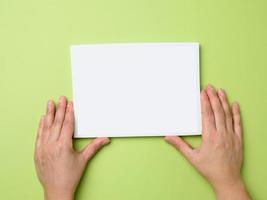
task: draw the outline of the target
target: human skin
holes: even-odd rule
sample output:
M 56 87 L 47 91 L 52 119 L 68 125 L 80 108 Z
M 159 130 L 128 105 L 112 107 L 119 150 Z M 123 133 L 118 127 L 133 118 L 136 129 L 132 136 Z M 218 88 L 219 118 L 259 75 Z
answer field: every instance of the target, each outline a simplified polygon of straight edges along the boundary
M 78 152 L 74 150 L 72 140 L 74 125 L 73 102 L 67 102 L 66 97 L 60 97 L 58 108 L 56 110 L 54 102 L 50 100 L 47 105 L 47 110 L 45 115 L 41 119 L 39 125 L 36 142 L 34 158 L 37 175 L 43 187 L 44 193 L 44 198 L 47 200 L 70 200 L 74 198 L 74 194 L 79 181 L 88 162 L 99 149 L 109 142 L 109 138 L 96 138 L 85 147 L 82 151 Z
M 243 159 L 242 138 L 242 130 L 240 112 L 238 103 L 234 102 L 230 107 L 225 93 L 223 89 L 217 91 L 209 84 L 201 93 L 202 132 L 202 143 L 198 148 L 194 149 L 180 137 L 172 136 L 166 136 L 165 140 L 176 148 L 207 181 L 209 182 L 213 189 L 218 200 L 247 200 L 251 199 L 242 180 L 240 173 Z
M 193 149 L 184 141 L 180 137 L 172 136 L 166 136 L 165 140 L 171 144 L 184 155 L 187 160 L 196 168 L 211 185 L 214 190 L 218 200 L 246 200 L 250 199 L 240 175 L 243 157 L 242 144 L 242 131 L 239 107 L 237 103 L 233 103 L 230 110 L 226 95 L 223 90 L 216 91 L 210 84 L 201 93 L 202 129 L 202 143 L 198 148 Z M 73 149 L 72 138 L 74 126 L 73 106 L 72 101 L 68 103 L 65 97 L 61 97 L 57 110 L 53 101 L 48 102 L 46 114 L 41 118 L 38 130 L 35 149 L 35 164 L 38 177 L 44 189 L 44 195 L 46 200 L 69 200 L 74 198 L 75 190 L 82 175 L 87 163 L 99 149 L 109 142 L 109 138 L 98 138 L 89 143 L 82 151 L 77 152 Z

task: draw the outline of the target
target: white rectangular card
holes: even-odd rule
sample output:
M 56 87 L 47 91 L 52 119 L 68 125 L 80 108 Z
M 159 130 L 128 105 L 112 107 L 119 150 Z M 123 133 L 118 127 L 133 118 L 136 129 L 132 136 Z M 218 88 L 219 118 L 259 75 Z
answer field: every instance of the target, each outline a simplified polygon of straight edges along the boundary
M 126 44 L 102 44 L 76 45 L 71 47 L 71 56 L 73 87 L 73 95 L 75 115 L 75 130 L 74 137 L 105 137 L 153 136 L 174 135 L 193 135 L 200 134 L 201 125 L 200 110 L 199 52 L 199 43 L 128 43 Z

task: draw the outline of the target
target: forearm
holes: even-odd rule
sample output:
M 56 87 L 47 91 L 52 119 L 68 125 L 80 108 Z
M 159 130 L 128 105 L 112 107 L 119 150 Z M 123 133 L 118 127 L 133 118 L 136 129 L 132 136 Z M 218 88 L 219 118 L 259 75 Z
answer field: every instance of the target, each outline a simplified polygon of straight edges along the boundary
M 216 197 L 217 200 L 251 200 L 251 198 L 246 189 L 244 182 L 241 180 L 239 180 L 239 181 L 233 184 L 229 184 L 224 186 L 215 186 L 213 187 Z

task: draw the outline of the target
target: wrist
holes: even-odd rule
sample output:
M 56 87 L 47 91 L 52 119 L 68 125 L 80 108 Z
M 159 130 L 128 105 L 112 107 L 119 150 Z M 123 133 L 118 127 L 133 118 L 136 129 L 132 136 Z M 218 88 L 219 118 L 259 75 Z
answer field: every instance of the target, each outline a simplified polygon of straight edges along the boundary
M 240 178 L 233 181 L 225 182 L 227 183 L 216 184 L 212 185 L 213 189 L 215 193 L 216 197 L 217 200 L 225 199 L 229 199 L 229 200 L 233 199 L 234 200 L 248 200 L 250 199 L 248 193 L 247 193 L 245 185 L 241 178 Z
M 241 177 L 238 177 L 234 179 L 226 179 L 219 181 L 214 182 L 210 182 L 212 187 L 213 187 L 214 192 L 217 193 L 222 191 L 227 190 L 238 187 L 238 188 L 242 186 L 243 185 L 244 185 L 242 180 Z
M 74 195 L 73 193 L 65 192 L 49 191 L 44 191 L 44 199 L 47 200 L 72 200 L 74 199 Z

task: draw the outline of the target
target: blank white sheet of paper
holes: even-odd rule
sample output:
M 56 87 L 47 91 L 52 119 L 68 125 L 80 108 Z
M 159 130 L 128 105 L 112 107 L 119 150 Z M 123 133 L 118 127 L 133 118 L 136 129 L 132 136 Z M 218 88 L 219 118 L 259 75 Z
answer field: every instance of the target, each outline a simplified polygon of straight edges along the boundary
M 201 128 L 200 102 L 199 59 L 199 43 L 126 43 L 124 44 L 100 44 L 78 45 L 71 46 L 71 57 L 74 107 L 75 117 L 75 130 L 74 137 L 78 138 L 83 137 L 119 137 L 142 136 L 185 135 L 195 135 L 200 134 Z

